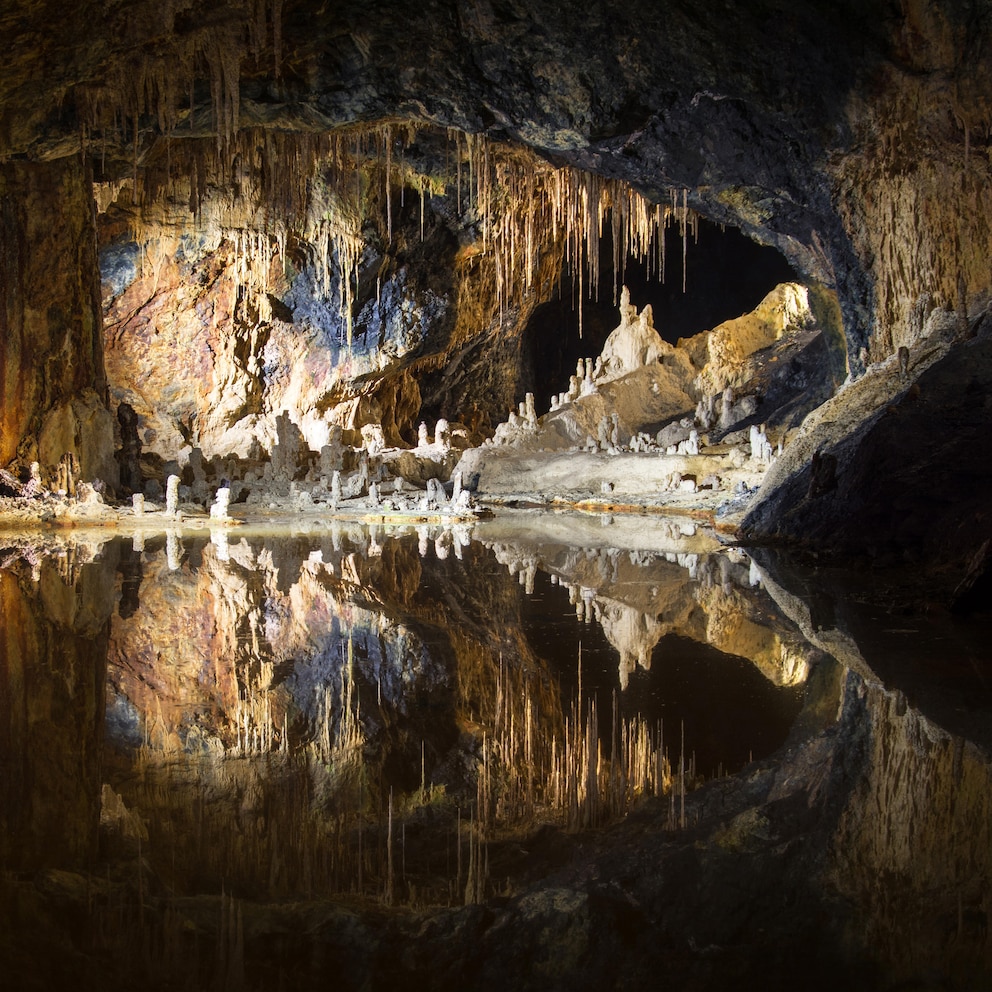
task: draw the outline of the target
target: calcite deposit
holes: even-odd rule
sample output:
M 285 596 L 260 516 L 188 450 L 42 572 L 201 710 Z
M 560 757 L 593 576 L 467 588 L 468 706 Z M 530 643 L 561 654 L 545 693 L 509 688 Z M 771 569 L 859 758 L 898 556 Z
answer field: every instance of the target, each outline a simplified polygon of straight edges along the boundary
M 480 447 L 464 453 L 457 468 L 481 497 L 525 499 L 538 502 L 597 501 L 607 504 L 720 508 L 734 495 L 757 489 L 776 452 L 767 434 L 771 433 L 780 447 L 788 442 L 804 392 L 822 387 L 791 375 L 791 363 L 817 348 L 821 335 L 802 286 L 777 286 L 754 311 L 673 345 L 664 341 L 654 326 L 650 305 L 639 312 L 625 286 L 620 299 L 620 323 L 607 338 L 601 353 L 580 363 L 566 390 L 554 398 L 549 413 L 537 418 L 532 397 Z M 774 364 L 788 358 L 790 372 L 778 376 Z
M 0 975 L 22 988 L 474 988 L 989 988 L 988 650 L 992 393 L 992 8 L 983 0 L 811 0 L 718 4 L 681 0 L 426 0 L 414 7 L 375 0 L 143 0 L 62 4 L 6 0 L 0 17 L 0 725 Z M 784 748 L 704 784 L 689 743 L 628 708 L 679 637 L 698 651 L 696 675 L 714 655 L 747 657 L 748 691 L 804 701 Z M 549 655 L 587 639 L 607 654 L 612 700 L 572 708 Z M 527 640 L 531 605 L 555 609 L 544 655 Z M 750 713 L 741 688 L 727 712 Z

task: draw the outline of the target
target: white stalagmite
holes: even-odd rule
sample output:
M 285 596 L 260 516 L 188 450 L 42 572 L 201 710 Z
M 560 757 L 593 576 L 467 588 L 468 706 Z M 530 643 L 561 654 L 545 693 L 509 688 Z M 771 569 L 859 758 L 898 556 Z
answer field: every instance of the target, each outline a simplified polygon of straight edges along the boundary
M 173 474 L 168 477 L 166 491 L 166 513 L 170 516 L 174 517 L 178 515 L 178 492 L 180 480 L 178 476 Z
M 210 509 L 210 518 L 216 520 L 228 520 L 228 508 L 231 495 L 231 489 L 227 486 L 221 486 L 216 493 L 215 500 Z

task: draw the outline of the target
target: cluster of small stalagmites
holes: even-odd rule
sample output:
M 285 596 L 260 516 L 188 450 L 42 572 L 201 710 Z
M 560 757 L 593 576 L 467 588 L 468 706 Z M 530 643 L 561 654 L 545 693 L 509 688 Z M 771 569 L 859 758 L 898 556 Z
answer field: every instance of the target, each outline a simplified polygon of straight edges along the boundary
M 42 504 L 50 509 L 53 504 L 67 505 L 67 500 L 77 507 L 98 508 L 104 504 L 107 487 L 103 480 L 96 478 L 90 482 L 82 481 L 77 455 L 68 451 L 60 460 L 51 479 L 46 483 L 39 462 L 30 463 L 27 482 L 23 482 L 9 471 L 0 469 L 0 497 L 11 497 L 35 501 L 40 500 Z
M 312 451 L 299 427 L 284 412 L 277 420 L 277 440 L 268 456 L 256 439 L 246 459 L 215 457 L 207 461 L 198 447 L 186 446 L 175 460 L 165 463 L 162 483 L 152 479 L 131 499 L 134 515 L 159 510 L 165 484 L 165 513 L 174 518 L 182 517 L 183 509 L 194 515 L 207 508 L 212 520 L 228 520 L 231 503 L 305 512 L 329 506 L 333 511 L 347 503 L 349 509 L 421 513 L 425 512 L 462 513 L 475 509 L 470 493 L 463 488 L 460 476 L 453 480 L 450 496 L 439 478 L 430 479 L 426 491 L 408 488 L 391 463 L 380 424 L 365 425 L 362 429 L 362 448 L 354 448 L 343 442 L 341 427 L 332 425 L 319 454 Z M 453 431 L 446 420 L 438 420 L 432 440 L 425 424 L 421 424 L 418 445 L 412 453 L 425 464 L 443 463 L 451 453 Z
M 493 437 L 483 442 L 484 446 L 512 444 L 527 435 L 532 434 L 537 430 L 538 422 L 535 406 L 535 401 L 533 393 L 527 393 L 524 401 L 519 404 L 516 411 L 510 411 L 508 420 L 498 425 Z
M 569 382 L 569 388 L 565 391 L 552 397 L 550 407 L 552 412 L 575 401 L 583 396 L 589 395 L 596 391 L 595 380 L 600 373 L 602 360 L 598 358 L 594 361 L 590 358 L 578 360 L 575 376 L 571 376 Z
M 420 422 L 418 429 L 418 442 L 415 450 L 418 456 L 430 458 L 437 461 L 443 461 L 452 449 L 452 427 L 446 419 L 441 418 L 436 422 L 433 441 L 431 440 L 426 423 Z
M 752 459 L 770 464 L 775 455 L 774 449 L 766 434 L 764 429 L 754 425 L 750 426 L 749 438 L 750 450 Z

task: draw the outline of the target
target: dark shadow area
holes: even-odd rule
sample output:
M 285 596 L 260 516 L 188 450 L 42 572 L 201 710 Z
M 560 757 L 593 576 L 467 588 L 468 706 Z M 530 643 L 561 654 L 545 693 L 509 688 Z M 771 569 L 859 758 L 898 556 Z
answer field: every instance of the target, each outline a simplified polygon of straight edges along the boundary
M 687 761 L 694 756 L 696 768 L 705 776 L 715 775 L 720 768 L 736 771 L 752 760 L 767 757 L 783 744 L 802 707 L 802 688 L 776 686 L 765 678 L 752 662 L 685 635 L 674 633 L 663 636 L 650 652 L 650 669 L 639 667 L 629 675 L 629 684 L 621 691 L 618 675 L 619 654 L 598 622 L 577 622 L 566 588 L 552 584 L 546 572 L 537 573 L 534 593 L 522 599 L 523 630 L 536 655 L 547 663 L 556 674 L 565 699 L 575 698 L 579 690 L 577 661 L 581 656 L 583 705 L 596 699 L 601 740 L 609 749 L 613 722 L 611 713 L 613 693 L 618 693 L 618 713 L 628 720 L 640 715 L 653 727 L 663 726 L 665 744 L 676 761 L 683 730 Z
M 690 231 L 685 242 L 685 278 L 683 291 L 683 239 L 677 226 L 666 229 L 664 282 L 655 259 L 650 266 L 629 257 L 622 278 L 618 278 L 617 288 L 625 284 L 630 290 L 631 302 L 640 310 L 649 303 L 653 307 L 654 325 L 665 340 L 673 344 L 681 337 L 688 337 L 751 311 L 778 283 L 797 280 L 798 276 L 778 250 L 757 244 L 739 231 L 700 219 L 696 239 Z M 522 391 L 534 392 L 538 413 L 548 410 L 551 395 L 565 388 L 579 358 L 598 356 L 605 341 L 620 320 L 614 294 L 613 239 L 608 225 L 600 242 L 600 277 L 597 297 L 590 300 L 587 287 L 582 307 L 582 337 L 579 338 L 578 281 L 574 272 L 563 275 L 557 298 L 535 309 L 524 333 L 522 344 Z

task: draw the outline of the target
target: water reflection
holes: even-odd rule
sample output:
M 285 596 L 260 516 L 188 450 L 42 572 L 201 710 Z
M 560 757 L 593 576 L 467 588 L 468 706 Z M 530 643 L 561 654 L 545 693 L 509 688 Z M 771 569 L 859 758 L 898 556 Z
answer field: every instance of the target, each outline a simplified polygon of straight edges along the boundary
M 497 527 L 474 544 L 467 530 L 420 527 L 385 533 L 337 525 L 309 534 L 230 533 L 145 535 L 25 562 L 42 589 L 46 619 L 60 623 L 66 611 L 51 600 L 76 595 L 78 561 L 88 562 L 96 585 L 112 580 L 116 593 L 105 592 L 103 709 L 100 837 L 108 854 L 138 843 L 157 878 L 176 892 L 218 892 L 223 885 L 259 897 L 351 891 L 398 900 L 457 902 L 489 893 L 483 867 L 471 878 L 472 841 L 538 818 L 576 828 L 618 816 L 638 795 L 685 791 L 697 777 L 766 753 L 782 742 L 800 706 L 800 696 L 776 688 L 801 683 L 807 669 L 801 639 L 771 615 L 743 555 L 728 556 L 685 523 L 664 533 L 664 545 L 642 550 L 595 546 L 573 531 L 568 543 L 508 541 Z M 769 690 L 749 700 L 748 720 L 735 721 L 732 705 L 694 742 L 690 693 L 679 704 L 627 692 L 634 670 L 646 672 L 668 636 L 711 647 L 709 699 L 737 695 L 741 665 Z M 406 846 L 405 829 L 427 818 L 444 827 L 427 842 Z M 446 854 L 443 870 L 433 849 L 441 837 Z M 389 837 L 390 808 L 403 837 Z M 605 654 L 615 676 L 595 671 Z M 396 843 L 401 843 L 403 870 L 396 870 Z
M 244 529 L 9 546 L 1 558 L 0 729 L 3 906 L 24 905 L 16 879 L 40 870 L 62 900 L 78 898 L 66 869 L 107 874 L 98 900 L 85 876 L 87 933 L 100 954 L 148 944 L 143 915 L 149 900 L 222 899 L 217 956 L 228 975 L 238 962 L 238 906 L 229 902 L 356 897 L 385 906 L 458 906 L 512 893 L 510 877 L 494 870 L 489 858 L 542 823 L 573 831 L 618 821 L 644 797 L 660 798 L 659 830 L 704 829 L 707 805 L 690 800 L 693 786 L 773 753 L 791 735 L 792 745 L 763 776 L 764 801 L 779 804 L 801 792 L 818 825 L 803 828 L 832 890 L 853 906 L 843 939 L 854 947 L 868 922 L 879 953 L 897 960 L 912 915 L 919 962 L 945 958 L 946 947 L 926 934 L 920 891 L 946 906 L 960 951 L 973 966 L 986 955 L 992 781 L 983 745 L 907 703 L 911 691 L 881 688 L 877 642 L 892 625 L 867 627 L 840 589 L 720 544 L 689 520 L 644 526 L 638 519 L 504 516 L 470 531 L 421 527 L 387 532 L 335 524 L 279 533 Z M 158 915 L 159 966 L 176 981 L 203 980 L 208 965 L 176 953 L 197 914 L 185 903 L 185 918 Z M 721 852 L 758 843 L 725 823 L 713 835 Z M 926 851 L 926 873 L 913 864 L 913 851 Z

